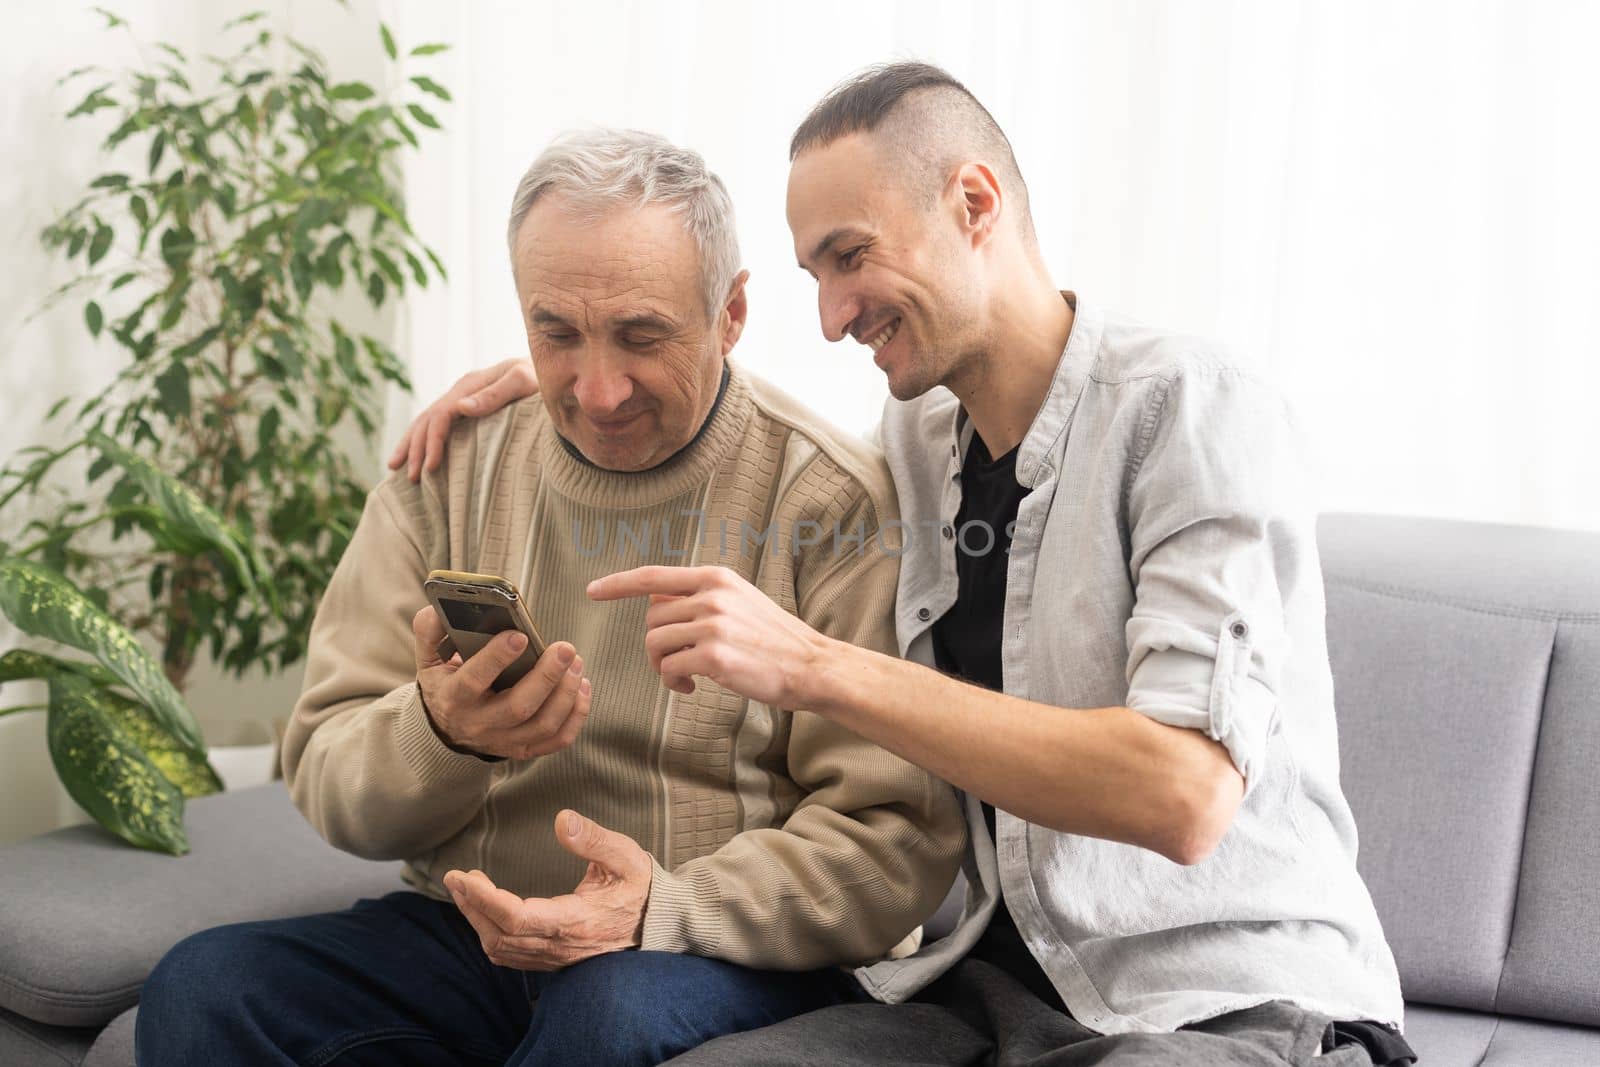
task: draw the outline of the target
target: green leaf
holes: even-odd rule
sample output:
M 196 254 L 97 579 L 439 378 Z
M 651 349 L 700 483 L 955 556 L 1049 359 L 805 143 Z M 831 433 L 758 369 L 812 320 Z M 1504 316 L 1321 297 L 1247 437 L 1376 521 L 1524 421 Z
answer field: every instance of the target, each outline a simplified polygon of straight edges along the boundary
M 440 125 L 437 119 L 430 113 L 417 104 L 407 104 L 407 110 L 419 124 L 431 129 L 441 129 Z
M 101 176 L 90 183 L 90 188 L 123 189 L 129 184 L 127 175 L 119 173 L 114 173 Z
M 281 332 L 272 334 L 272 340 L 277 354 L 287 376 L 292 379 L 300 378 L 304 370 L 304 358 L 298 347 L 293 343 L 287 335 Z
M 101 703 L 110 718 L 134 743 L 157 768 L 167 780 L 177 787 L 186 798 L 214 794 L 223 790 L 223 783 L 206 758 L 189 750 L 168 733 L 144 705 L 120 694 L 102 689 L 98 694 Z
M 425 287 L 429 284 L 425 267 L 414 253 L 408 249 L 404 251 L 404 256 L 418 287 Z
M 448 90 L 430 78 L 420 75 L 411 77 L 411 81 L 424 91 L 444 101 L 448 102 L 453 99 Z
M 451 46 L 444 43 L 428 43 L 415 47 L 408 53 L 412 56 L 427 56 L 444 52 L 448 50 Z
M 162 158 L 167 142 L 166 130 L 161 130 L 157 134 L 150 148 L 148 156 L 148 172 L 153 176 Z
M 103 311 L 96 302 L 90 301 L 85 307 L 85 322 L 92 336 L 97 338 L 103 326 Z
M 60 780 L 73 799 L 105 828 L 135 846 L 181 855 L 190 850 L 182 823 L 184 796 L 118 723 L 103 691 L 73 675 L 61 675 L 51 679 L 47 735 L 50 754 Z
M 189 373 L 187 368 L 182 362 L 175 362 L 157 377 L 154 382 L 160 397 L 159 408 L 170 417 L 175 419 L 189 416 L 191 408 Z
M 29 561 L 13 557 L 0 560 L 0 609 L 22 632 L 62 643 L 90 654 L 140 697 L 173 735 L 197 752 L 204 746 L 196 720 L 158 664 L 130 631 L 97 607 L 59 573 Z
M 91 10 L 105 17 L 107 21 L 106 28 L 112 28 L 127 25 L 126 21 L 112 12 L 102 7 L 94 6 Z
M 24 680 L 46 680 L 60 673 L 75 673 L 101 686 L 120 684 L 117 676 L 95 662 L 67 660 L 36 651 L 21 649 L 13 649 L 0 656 L 0 683 Z
M 380 33 L 384 49 L 389 58 L 394 61 L 397 57 L 397 48 L 392 34 L 387 25 L 380 23 Z
M 97 228 L 89 244 L 88 263 L 92 266 L 105 256 L 111 245 L 113 237 L 113 229 L 101 223 Z
M 276 443 L 276 439 L 281 420 L 279 409 L 275 407 L 269 407 L 262 415 L 257 428 L 257 436 L 258 450 L 263 453 L 270 453 Z
M 335 86 L 330 89 L 328 94 L 331 99 L 340 100 L 365 100 L 373 97 L 375 93 L 371 87 L 362 82 L 347 82 Z
M 113 86 L 109 82 L 92 90 L 71 110 L 67 114 L 68 119 L 82 115 L 89 115 L 100 109 L 117 107 L 116 101 L 105 95 L 105 91 Z
M 175 272 L 184 268 L 195 247 L 194 233 L 183 226 L 173 226 L 163 231 L 160 241 L 160 248 L 163 261 Z
M 187 485 L 162 471 L 147 459 L 124 448 L 101 432 L 92 431 L 87 438 L 91 446 L 111 459 L 136 480 L 147 498 L 175 528 L 202 541 L 222 554 L 229 563 L 242 586 L 253 593 L 256 588 L 255 577 L 241 537 Z

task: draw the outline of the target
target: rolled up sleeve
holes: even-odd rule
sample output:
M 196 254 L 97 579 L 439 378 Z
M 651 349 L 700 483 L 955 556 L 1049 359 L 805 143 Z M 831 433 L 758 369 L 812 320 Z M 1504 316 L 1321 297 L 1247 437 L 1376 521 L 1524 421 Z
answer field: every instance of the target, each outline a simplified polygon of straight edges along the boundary
M 1307 538 L 1315 537 L 1308 464 L 1281 398 L 1270 388 L 1236 369 L 1219 367 L 1176 371 L 1152 396 L 1128 482 L 1130 569 L 1136 602 L 1126 627 L 1128 707 L 1159 722 L 1200 731 L 1224 746 L 1245 782 L 1246 796 L 1261 775 L 1269 737 L 1277 727 L 1279 680 L 1287 645 L 1284 600 L 1285 585 L 1299 579 Z

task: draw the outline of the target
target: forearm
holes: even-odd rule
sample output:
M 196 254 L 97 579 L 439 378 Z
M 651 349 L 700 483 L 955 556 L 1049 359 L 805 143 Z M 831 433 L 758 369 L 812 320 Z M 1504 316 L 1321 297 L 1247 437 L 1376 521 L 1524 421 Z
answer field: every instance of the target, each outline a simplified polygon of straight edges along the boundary
M 1178 862 L 1194 862 L 1205 855 L 1225 831 L 1242 793 L 1242 782 L 1223 747 L 1197 731 L 1167 726 L 1122 706 L 1077 710 L 1032 702 L 966 684 L 924 666 L 823 638 L 811 677 L 815 692 L 806 694 L 808 707 L 993 805 L 1027 821 L 1061 831 L 1123 842 L 1152 850 Z
M 650 892 L 643 947 L 711 956 L 754 967 L 794 970 L 880 959 L 937 908 L 955 877 L 966 842 L 966 825 L 952 789 L 945 783 L 835 724 L 808 712 L 794 712 L 787 763 L 798 785 L 811 790 L 780 826 L 747 829 L 712 854 L 686 862 L 670 873 L 658 871 Z
M 747 830 L 714 855 L 688 862 L 671 873 L 656 868 L 645 916 L 642 948 L 710 956 L 752 968 L 794 971 L 862 963 L 881 958 L 937 908 L 955 878 L 964 839 L 948 823 L 932 836 L 889 811 L 874 814 L 870 823 L 845 826 L 850 820 L 834 812 L 820 813 L 809 828 L 809 839 L 797 839 L 791 829 Z M 873 840 L 858 840 L 864 830 Z
M 413 684 L 401 687 L 378 701 L 320 716 L 301 703 L 286 739 L 285 773 L 295 804 L 323 837 L 338 848 L 371 859 L 405 859 L 442 844 L 460 830 L 481 810 L 492 764 L 447 748 L 428 723 Z

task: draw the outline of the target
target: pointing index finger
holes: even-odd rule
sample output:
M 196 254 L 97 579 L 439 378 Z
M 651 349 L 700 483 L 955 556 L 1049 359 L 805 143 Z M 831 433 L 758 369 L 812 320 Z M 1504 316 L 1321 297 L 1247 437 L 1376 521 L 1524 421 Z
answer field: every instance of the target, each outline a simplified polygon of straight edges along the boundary
M 602 577 L 588 584 L 587 593 L 592 600 L 607 601 L 649 595 L 690 596 L 704 589 L 709 584 L 710 574 L 716 567 L 682 567 L 657 565 L 640 567 Z

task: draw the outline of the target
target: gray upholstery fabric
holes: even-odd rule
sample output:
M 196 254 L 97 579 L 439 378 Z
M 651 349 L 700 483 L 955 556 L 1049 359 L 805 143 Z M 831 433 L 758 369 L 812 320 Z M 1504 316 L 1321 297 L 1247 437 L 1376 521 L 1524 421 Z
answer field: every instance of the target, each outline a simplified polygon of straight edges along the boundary
M 1419 1055 L 1419 1067 L 1594 1067 L 1600 1063 L 1600 1031 L 1551 1022 L 1425 1006 L 1407 1006 L 1405 1037 Z
M 7 1067 L 79 1067 L 96 1036 L 94 1028 L 65 1028 L 48 1026 L 0 1009 L 0 1065 Z M 126 1067 L 132 1067 L 131 1055 Z
M 1600 601 L 1600 533 L 1398 516 L 1332 513 L 1319 517 L 1318 540 L 1324 574 L 1377 589 L 1396 588 L 1411 594 L 1553 617 L 1594 612 Z
M 1494 1035 L 1481 1063 L 1485 1067 L 1593 1067 L 1600 1063 L 1600 1031 L 1556 1023 L 1502 1016 L 1498 1020 Z
M 1408 1004 L 1404 1022 L 1404 1036 L 1419 1056 L 1419 1067 L 1478 1067 L 1494 1033 L 1498 1019 L 1495 1015 L 1463 1010 Z
M 1319 523 L 1346 788 L 1361 832 L 1361 863 L 1396 954 L 1406 994 L 1410 998 L 1589 1024 L 1600 1021 L 1600 857 L 1593 846 L 1600 810 L 1593 768 L 1600 766 L 1600 536 L 1590 533 L 1375 516 L 1328 515 Z M 1502 890 L 1515 885 L 1514 906 L 1507 912 Z M 1526 750 L 1528 728 L 1537 730 L 1532 758 Z M 1454 727 L 1464 724 L 1477 736 L 1463 740 Z M 1512 1030 L 1504 1042 L 1535 1031 Z
M 1515 925 L 1501 983 L 1497 1010 L 1600 1025 L 1600 831 L 1600 629 L 1600 600 L 1590 621 L 1563 620 L 1556 643 L 1531 800 Z
M 1412 599 L 1402 592 L 1374 592 L 1328 577 L 1328 645 L 1333 668 L 1344 790 L 1355 814 L 1360 842 L 1358 865 L 1377 904 L 1408 998 L 1491 1011 L 1511 929 L 1527 799 L 1554 623 Z
M 110 1022 L 99 1035 L 85 1057 L 81 1067 L 135 1067 L 134 1043 L 135 1021 L 138 1008 L 134 1007 L 123 1012 Z
M 135 1003 L 141 983 L 159 958 L 177 941 L 193 932 L 230 922 L 344 908 L 359 898 L 401 889 L 398 864 L 371 863 L 331 849 L 292 807 L 282 782 L 189 802 L 186 822 L 193 852 L 178 858 L 131 848 L 96 826 L 74 826 L 0 849 L 0 1006 L 49 1025 L 99 1026 Z

